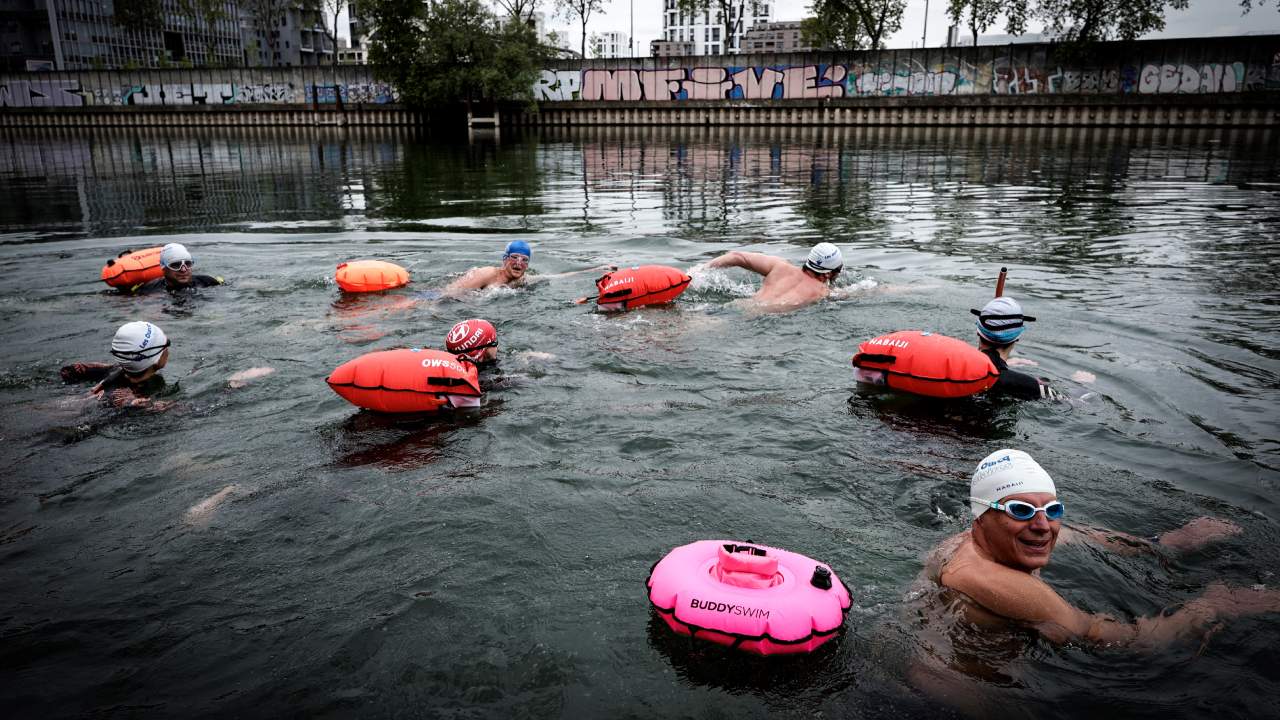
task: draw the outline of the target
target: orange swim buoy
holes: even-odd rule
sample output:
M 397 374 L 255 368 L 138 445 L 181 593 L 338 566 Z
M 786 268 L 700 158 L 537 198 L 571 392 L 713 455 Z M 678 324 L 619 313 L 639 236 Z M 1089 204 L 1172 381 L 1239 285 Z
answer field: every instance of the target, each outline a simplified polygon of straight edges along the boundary
M 335 280 L 342 290 L 353 293 L 382 291 L 396 288 L 406 285 L 409 281 L 409 275 L 406 269 L 390 262 L 375 260 L 363 260 L 342 263 L 338 265 L 335 274 Z
M 158 246 L 138 251 L 126 249 L 115 258 L 107 261 L 101 272 L 101 279 L 112 287 L 130 287 L 163 277 L 163 268 L 160 262 L 162 246 Z
M 679 269 L 660 265 L 645 265 L 616 270 L 601 277 L 596 283 L 598 293 L 597 304 L 602 309 L 630 309 L 635 307 L 668 303 L 674 300 L 686 290 L 692 278 Z
M 989 358 L 975 347 L 954 338 L 922 331 L 898 331 L 863 342 L 852 359 L 853 367 L 866 371 L 881 371 L 885 386 L 914 394 L 944 398 L 966 397 L 989 389 L 998 379 L 999 373 Z
M 420 349 L 398 349 L 368 353 L 341 365 L 325 380 L 335 392 L 354 405 L 371 410 L 389 413 L 432 412 L 440 409 L 478 406 L 482 392 L 479 385 L 478 370 L 474 364 L 443 351 Z

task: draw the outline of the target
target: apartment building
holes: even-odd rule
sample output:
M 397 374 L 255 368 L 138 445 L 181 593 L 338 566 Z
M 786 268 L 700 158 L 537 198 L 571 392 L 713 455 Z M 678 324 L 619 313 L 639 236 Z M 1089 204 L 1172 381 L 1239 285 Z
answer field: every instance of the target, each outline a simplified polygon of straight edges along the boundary
M 754 26 L 743 36 L 741 51 L 753 53 L 784 53 L 809 51 L 816 49 L 804 42 L 800 21 L 765 22 Z
M 694 46 L 694 55 L 710 55 L 735 54 L 741 51 L 741 40 L 747 29 L 759 24 L 771 22 L 772 5 L 769 1 L 735 0 L 729 9 L 728 33 L 726 34 L 718 2 L 710 2 L 707 11 L 690 14 L 681 11 L 676 0 L 664 0 L 663 35 L 661 39 L 668 42 L 691 42 Z

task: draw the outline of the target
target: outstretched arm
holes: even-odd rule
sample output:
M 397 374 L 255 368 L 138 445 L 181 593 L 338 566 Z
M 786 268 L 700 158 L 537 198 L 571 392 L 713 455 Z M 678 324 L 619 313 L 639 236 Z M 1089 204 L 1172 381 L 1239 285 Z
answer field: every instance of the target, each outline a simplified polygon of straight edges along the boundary
M 545 280 L 564 278 L 588 273 L 605 272 L 610 272 L 618 270 L 617 266 L 607 264 L 574 271 L 570 271 L 547 275 L 538 275 L 526 276 L 526 283 L 539 282 Z
M 993 564 L 977 572 L 954 573 L 955 577 L 942 576 L 944 584 L 963 593 L 991 612 L 1032 626 L 1051 642 L 1062 643 L 1074 641 L 1129 645 L 1139 649 L 1159 649 L 1179 639 L 1214 630 L 1219 621 L 1230 618 L 1280 611 L 1280 591 L 1273 589 L 1230 588 L 1224 585 L 1212 585 L 1203 595 L 1190 601 L 1171 614 L 1139 618 L 1133 623 L 1123 622 L 1108 615 L 1086 613 L 1069 604 L 1038 577 Z
M 1177 552 L 1187 552 L 1242 532 L 1239 526 L 1231 522 L 1209 517 L 1198 517 L 1181 527 L 1164 533 L 1154 538 L 1144 539 L 1124 533 L 1088 526 L 1064 526 L 1058 537 L 1059 543 L 1092 542 L 1105 549 L 1116 553 L 1130 555 L 1142 552 L 1154 552 L 1157 545 Z
M 739 267 L 749 270 L 761 275 L 767 275 L 780 265 L 788 265 L 787 260 L 759 253 L 740 251 L 731 251 L 714 259 L 707 264 L 707 268 Z
M 481 289 L 492 283 L 495 271 L 500 271 L 500 268 L 486 267 L 476 267 L 469 270 L 463 275 L 449 284 L 441 292 L 446 295 L 456 295 L 469 290 Z

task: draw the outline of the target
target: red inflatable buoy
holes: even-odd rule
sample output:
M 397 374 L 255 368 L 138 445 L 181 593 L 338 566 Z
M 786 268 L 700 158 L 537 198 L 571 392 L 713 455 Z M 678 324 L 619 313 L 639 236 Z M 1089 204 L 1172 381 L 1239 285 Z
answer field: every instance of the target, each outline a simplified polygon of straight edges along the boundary
M 640 306 L 670 303 L 686 290 L 691 280 L 690 276 L 675 268 L 659 265 L 645 265 L 617 270 L 601 277 L 596 283 L 598 293 L 597 304 L 602 309 L 629 309 Z
M 476 407 L 482 394 L 476 366 L 449 353 L 437 350 L 398 349 L 369 353 L 337 367 L 326 380 L 334 391 L 356 406 L 381 412 L 394 413 L 430 412 L 444 408 Z
M 374 292 L 392 289 L 406 285 L 409 281 L 409 275 L 406 269 L 390 262 L 374 260 L 363 260 L 343 263 L 338 265 L 335 274 L 336 283 L 346 292 Z
M 885 383 L 888 387 L 920 395 L 944 398 L 966 397 L 989 389 L 998 379 L 999 373 L 989 358 L 976 348 L 957 339 L 922 331 L 899 331 L 862 342 L 852 360 L 853 366 L 864 370 L 877 370 L 884 373 Z
M 130 287 L 163 277 L 163 270 L 160 259 L 162 247 L 158 246 L 138 251 L 126 249 L 115 258 L 107 261 L 101 272 L 101 279 L 112 287 Z

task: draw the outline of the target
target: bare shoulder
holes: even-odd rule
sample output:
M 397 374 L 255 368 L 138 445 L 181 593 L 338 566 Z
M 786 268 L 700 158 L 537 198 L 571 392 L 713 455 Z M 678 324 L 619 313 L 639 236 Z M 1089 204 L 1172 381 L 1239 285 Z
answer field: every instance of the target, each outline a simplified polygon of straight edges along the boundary
M 1090 623 L 1084 614 L 1069 604 L 1038 576 L 1010 568 L 983 557 L 978 553 L 971 540 L 960 544 L 940 572 L 939 583 L 962 593 L 990 612 L 1011 619 L 1031 623 L 1049 623 L 1064 628 L 1068 634 L 1085 634 Z
M 446 289 L 455 291 L 462 290 L 480 289 L 494 284 L 497 275 L 501 272 L 501 268 L 495 267 L 476 267 L 469 270 L 462 276 L 448 285 Z

